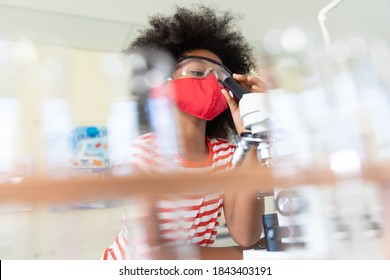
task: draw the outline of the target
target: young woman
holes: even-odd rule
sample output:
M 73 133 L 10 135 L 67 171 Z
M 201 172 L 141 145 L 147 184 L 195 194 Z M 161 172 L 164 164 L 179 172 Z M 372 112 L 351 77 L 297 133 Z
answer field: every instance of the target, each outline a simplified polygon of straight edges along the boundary
M 127 53 L 147 47 L 168 51 L 178 60 L 168 83 L 175 90 L 178 121 L 181 138 L 181 154 L 176 158 L 184 172 L 226 172 L 232 168 L 231 159 L 235 149 L 234 136 L 245 131 L 240 117 L 238 104 L 222 86 L 219 79 L 223 75 L 230 75 L 244 86 L 250 92 L 265 92 L 265 87 L 259 78 L 248 74 L 255 69 L 255 64 L 251 54 L 251 49 L 239 32 L 235 30 L 233 15 L 229 12 L 218 13 L 209 7 L 199 6 L 191 9 L 178 7 L 173 15 L 150 17 L 150 24 L 128 48 Z M 240 190 L 221 193 L 193 193 L 179 197 L 159 197 L 153 207 L 156 212 L 156 224 L 158 228 L 158 244 L 167 244 L 179 237 L 174 229 L 177 222 L 172 215 L 180 206 L 180 238 L 187 240 L 188 244 L 199 245 L 200 259 L 242 259 L 242 249 L 252 246 L 259 241 L 262 230 L 261 216 L 264 210 L 263 200 L 258 200 L 255 192 Z M 125 226 L 113 244 L 104 252 L 103 259 L 144 258 L 132 249 L 132 238 Z M 139 170 L 149 171 L 160 164 L 149 148 L 153 145 L 154 137 L 148 134 L 137 140 L 137 166 Z M 216 248 L 211 246 L 215 240 L 222 211 L 223 211 L 230 235 L 239 246 Z M 145 257 L 151 257 L 150 252 L 145 252 Z M 155 254 L 152 258 L 157 258 Z

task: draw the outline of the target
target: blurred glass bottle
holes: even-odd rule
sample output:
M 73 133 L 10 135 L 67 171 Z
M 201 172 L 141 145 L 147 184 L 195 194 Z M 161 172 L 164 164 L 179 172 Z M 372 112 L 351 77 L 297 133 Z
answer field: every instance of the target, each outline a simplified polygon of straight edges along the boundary
M 68 168 L 70 167 L 71 155 L 70 137 L 73 126 L 70 104 L 67 70 L 61 56 L 49 56 L 41 61 L 37 68 L 41 85 L 42 95 L 40 110 L 42 139 L 44 155 L 43 164 L 41 171 L 47 175 L 59 179 L 65 179 L 68 175 Z
M 382 40 L 365 40 L 359 37 L 353 37 L 345 43 L 348 59 L 352 74 L 356 81 L 357 86 L 361 95 L 361 101 L 363 109 L 363 116 L 362 120 L 363 124 L 366 148 L 366 155 L 364 163 L 367 165 L 381 166 L 390 160 L 390 132 L 387 128 L 387 124 L 386 120 L 390 118 L 390 73 L 389 69 L 390 55 L 390 49 L 388 44 Z M 366 250 L 375 250 L 374 257 L 382 257 L 386 258 L 387 252 L 383 250 L 390 239 L 390 220 L 386 209 L 386 205 L 390 200 L 387 190 L 388 185 L 380 182 L 376 182 L 366 187 L 360 199 L 362 207 L 364 225 L 363 236 L 366 240 L 364 243 Z M 382 238 L 384 243 L 380 243 Z
M 12 173 L 15 162 L 16 149 L 15 144 L 17 140 L 20 127 L 20 104 L 14 91 L 13 82 L 13 70 L 11 58 L 11 46 L 10 42 L 0 39 L 0 159 L 0 183 L 8 180 Z
M 112 93 L 112 101 L 107 122 L 108 146 L 112 176 L 123 176 L 135 174 L 147 174 L 179 172 L 177 157 L 180 153 L 179 134 L 173 96 L 168 81 L 173 69 L 174 61 L 170 54 L 156 49 L 139 49 L 129 54 L 126 58 L 110 55 L 104 59 L 105 71 L 110 82 Z M 180 198 L 176 201 L 172 197 L 172 205 L 175 204 L 175 209 L 171 214 L 174 226 L 173 230 L 178 238 L 173 242 L 161 242 L 157 205 L 160 195 L 142 193 L 136 196 L 125 198 L 123 203 L 125 210 L 124 224 L 126 228 L 128 250 L 126 252 L 126 257 L 140 259 L 179 258 L 193 258 L 193 254 L 184 237 L 182 223 L 183 218 L 180 205 Z
M 122 69 L 110 77 L 118 82 L 129 90 L 121 95 L 116 94 L 112 102 L 107 124 L 110 160 L 113 167 L 111 172 L 115 175 L 127 175 L 133 173 L 134 167 L 140 160 L 137 156 L 137 149 L 143 148 L 142 152 L 150 152 L 155 158 L 155 162 L 161 162 L 155 166 L 145 166 L 145 170 L 156 167 L 156 172 L 167 172 L 176 171 L 176 157 L 179 153 L 178 131 L 176 123 L 176 117 L 173 104 L 172 93 L 166 82 L 170 75 L 173 68 L 173 58 L 165 52 L 147 49 L 132 52 L 126 60 Z M 137 144 L 147 144 L 141 147 Z M 146 141 L 141 143 L 136 141 Z M 138 167 L 142 168 L 142 163 Z
M 378 145 L 381 140 L 376 136 L 379 132 L 381 138 L 388 138 L 388 132 L 380 132 L 377 127 L 381 125 L 380 118 L 389 114 L 388 98 L 380 88 L 377 76 L 372 66 L 371 60 L 367 55 L 367 42 L 360 38 L 353 38 L 346 41 L 337 41 L 322 55 L 321 68 L 330 106 L 334 136 L 328 159 L 330 169 L 337 180 L 333 196 L 332 212 L 333 216 L 333 253 L 336 258 L 376 258 L 381 257 L 379 236 L 381 231 L 379 221 L 377 192 L 376 185 L 361 179 L 362 167 L 378 159 Z
M 0 39 L 0 128 L 0 152 L 1 156 L 0 170 L 5 180 L 9 179 L 13 182 L 19 182 L 23 177 L 31 175 L 31 155 L 27 149 L 25 139 L 27 135 L 24 129 L 24 124 L 25 114 L 23 106 L 23 94 L 25 90 L 25 78 L 24 80 L 25 69 L 36 62 L 36 50 L 34 44 L 25 40 L 11 41 Z
M 320 170 L 326 165 L 331 139 L 330 122 L 328 102 L 317 67 L 314 48 L 309 42 L 307 35 L 300 27 L 291 26 L 283 30 L 271 30 L 263 37 L 263 60 L 267 66 L 266 78 L 271 82 L 271 89 L 268 93 L 270 117 L 272 122 L 271 133 L 274 140 L 274 163 L 273 170 L 276 177 L 292 177 L 307 171 Z M 329 203 L 329 189 L 324 186 L 319 186 L 305 183 L 286 189 L 281 186 L 275 186 L 275 204 L 280 230 L 287 229 L 288 233 L 280 237 L 284 249 L 295 250 L 302 250 L 309 258 L 314 257 L 318 258 L 330 256 L 329 223 L 328 214 L 326 210 Z

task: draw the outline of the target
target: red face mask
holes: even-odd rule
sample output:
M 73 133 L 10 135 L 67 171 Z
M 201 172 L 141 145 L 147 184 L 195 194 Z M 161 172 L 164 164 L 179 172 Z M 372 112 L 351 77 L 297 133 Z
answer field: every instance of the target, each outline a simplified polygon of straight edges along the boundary
M 170 84 L 175 93 L 176 104 L 179 109 L 193 116 L 206 120 L 211 120 L 213 119 L 227 109 L 227 103 L 225 98 L 221 92 L 222 87 L 214 76 L 210 75 L 203 79 L 189 78 L 177 79 L 170 81 Z

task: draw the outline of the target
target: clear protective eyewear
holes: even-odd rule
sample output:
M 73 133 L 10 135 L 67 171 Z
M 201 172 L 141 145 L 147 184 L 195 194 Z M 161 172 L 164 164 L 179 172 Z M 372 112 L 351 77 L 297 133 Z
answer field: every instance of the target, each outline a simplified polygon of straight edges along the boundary
M 206 57 L 198 56 L 183 56 L 177 60 L 175 69 L 172 74 L 172 79 L 176 79 L 182 77 L 202 79 L 206 78 L 211 72 L 220 82 L 224 81 L 227 77 L 232 77 L 232 72 L 225 66 L 221 63 L 215 60 Z

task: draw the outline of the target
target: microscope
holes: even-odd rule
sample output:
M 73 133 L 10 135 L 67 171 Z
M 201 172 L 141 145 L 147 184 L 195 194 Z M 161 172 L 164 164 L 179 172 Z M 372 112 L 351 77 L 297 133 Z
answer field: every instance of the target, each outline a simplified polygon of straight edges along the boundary
M 273 164 L 272 141 L 270 130 L 270 114 L 267 109 L 267 98 L 265 94 L 261 93 L 252 93 L 248 94 L 243 94 L 241 99 L 239 100 L 240 116 L 243 119 L 244 127 L 251 132 L 242 133 L 238 141 L 236 150 L 233 155 L 232 164 L 235 166 L 239 166 L 245 159 L 252 147 L 256 147 L 257 157 L 260 165 L 265 168 L 270 168 Z M 262 218 L 263 222 L 264 232 L 266 240 L 267 251 L 282 251 L 285 249 L 285 245 L 281 241 L 283 237 L 289 236 L 289 227 L 279 227 L 278 217 L 278 213 L 272 213 L 270 214 L 264 214 Z M 271 192 L 259 193 L 259 198 L 267 196 L 274 196 L 274 191 Z M 282 204 L 286 202 L 285 200 L 280 200 Z
M 300 186 L 286 189 L 273 185 L 273 190 L 269 192 L 259 192 L 259 198 L 269 196 L 274 198 L 274 212 L 264 214 L 262 218 L 264 233 L 266 240 L 266 250 L 248 250 L 244 255 L 258 254 L 253 258 L 260 258 L 263 253 L 265 258 L 270 258 L 268 253 L 272 252 L 272 257 L 281 258 L 288 258 L 294 256 L 291 252 L 307 253 L 306 248 L 315 253 L 327 251 L 318 241 L 326 238 L 326 226 L 323 219 L 318 219 L 322 214 L 324 206 L 324 192 L 310 186 Z M 293 107 L 288 93 L 281 90 L 273 90 L 266 94 L 260 93 L 243 94 L 239 102 L 240 112 L 244 125 L 250 132 L 241 134 L 232 160 L 233 166 L 239 166 L 243 161 L 252 147 L 256 148 L 258 161 L 262 167 L 267 168 L 273 167 L 277 173 L 282 162 L 277 162 L 279 158 L 288 158 L 294 151 L 294 141 L 290 142 L 290 135 L 284 132 L 284 124 L 278 124 L 278 115 L 274 112 L 282 110 L 286 114 L 285 108 L 276 108 L 281 103 Z M 294 134 L 298 132 L 291 130 Z
M 266 105 L 266 98 L 265 94 L 259 93 L 253 93 L 249 94 L 244 94 L 239 102 L 240 111 L 240 115 L 243 121 L 245 128 L 252 132 L 246 132 L 241 134 L 236 150 L 233 156 L 232 162 L 234 166 L 240 165 L 245 158 L 252 147 L 256 147 L 257 155 L 258 159 L 262 166 L 266 167 L 270 167 L 272 164 L 271 139 L 269 131 L 269 112 L 265 109 Z

